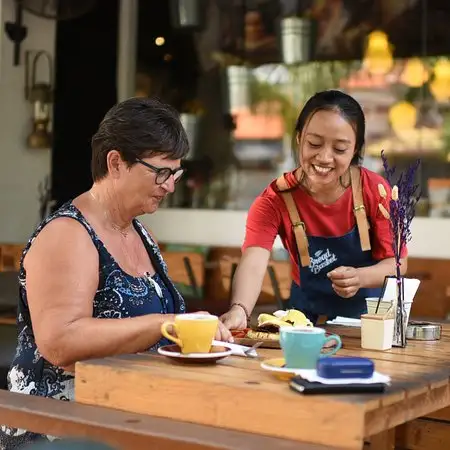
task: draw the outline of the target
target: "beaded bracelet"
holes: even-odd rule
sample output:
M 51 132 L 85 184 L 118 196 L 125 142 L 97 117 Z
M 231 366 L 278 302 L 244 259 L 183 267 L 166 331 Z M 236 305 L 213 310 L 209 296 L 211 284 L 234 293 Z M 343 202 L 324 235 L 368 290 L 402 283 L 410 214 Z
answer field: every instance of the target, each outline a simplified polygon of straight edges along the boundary
M 241 303 L 234 303 L 233 302 L 232 307 L 234 306 L 238 306 L 242 308 L 246 316 L 248 323 L 250 320 L 250 314 L 248 312 L 247 308 Z

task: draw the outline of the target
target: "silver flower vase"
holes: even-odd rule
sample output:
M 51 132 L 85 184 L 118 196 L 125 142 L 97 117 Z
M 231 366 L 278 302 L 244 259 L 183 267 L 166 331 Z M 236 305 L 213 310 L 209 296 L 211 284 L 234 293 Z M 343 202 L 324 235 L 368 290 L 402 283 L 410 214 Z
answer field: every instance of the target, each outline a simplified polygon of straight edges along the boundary
M 397 282 L 396 293 L 396 297 L 394 305 L 394 326 L 393 341 L 392 346 L 405 348 L 407 343 L 406 338 L 406 331 L 408 319 L 408 315 L 405 307 L 404 286 L 404 277 L 395 278 Z

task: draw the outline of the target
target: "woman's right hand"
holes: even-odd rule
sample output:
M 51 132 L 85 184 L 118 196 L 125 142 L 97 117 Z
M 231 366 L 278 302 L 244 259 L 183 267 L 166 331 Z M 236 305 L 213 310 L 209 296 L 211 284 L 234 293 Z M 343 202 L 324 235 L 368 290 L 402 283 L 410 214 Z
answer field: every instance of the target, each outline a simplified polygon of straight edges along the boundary
M 236 305 L 231 307 L 229 311 L 221 316 L 220 319 L 226 328 L 230 330 L 237 330 L 247 328 L 248 323 L 246 314 L 244 310 L 240 306 Z

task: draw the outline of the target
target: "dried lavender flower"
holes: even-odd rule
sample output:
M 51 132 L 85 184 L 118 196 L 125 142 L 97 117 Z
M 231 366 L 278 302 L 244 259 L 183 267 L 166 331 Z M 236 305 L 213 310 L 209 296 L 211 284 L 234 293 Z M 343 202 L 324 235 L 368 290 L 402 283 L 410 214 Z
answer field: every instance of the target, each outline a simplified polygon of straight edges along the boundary
M 392 187 L 392 198 L 389 203 L 390 224 L 393 237 L 393 247 L 397 268 L 397 274 L 400 278 L 400 261 L 402 252 L 411 238 L 410 226 L 415 214 L 415 207 L 420 197 L 420 192 L 418 192 L 418 186 L 414 181 L 417 170 L 421 162 L 418 158 L 408 169 L 400 174 L 396 183 L 394 177 L 396 170 L 396 166 L 390 167 L 383 150 L 381 154 L 386 179 Z

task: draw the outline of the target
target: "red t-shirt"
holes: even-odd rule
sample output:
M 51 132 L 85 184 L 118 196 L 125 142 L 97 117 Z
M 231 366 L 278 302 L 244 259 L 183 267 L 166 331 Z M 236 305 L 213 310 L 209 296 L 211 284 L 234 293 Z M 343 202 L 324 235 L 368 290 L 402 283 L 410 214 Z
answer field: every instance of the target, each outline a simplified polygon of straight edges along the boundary
M 292 265 L 292 278 L 296 283 L 300 284 L 298 252 L 289 215 L 283 199 L 276 190 L 275 179 L 255 200 L 249 210 L 246 225 L 246 234 L 242 250 L 251 247 L 260 247 L 271 251 L 276 237 L 279 234 L 283 244 L 289 253 Z M 334 204 L 325 205 L 318 202 L 309 195 L 302 187 L 291 191 L 301 218 L 305 224 L 307 235 L 313 236 L 326 237 L 342 236 L 352 230 L 356 223 L 353 208 L 353 200 L 351 187 L 347 188 L 342 196 Z M 372 254 L 374 260 L 380 260 L 393 257 L 392 238 L 389 221 L 383 216 L 378 207 L 380 201 L 388 211 L 388 202 L 379 195 L 378 184 L 382 183 L 390 198 L 391 187 L 383 177 L 365 168 L 361 168 L 363 199 L 367 216 L 371 226 L 370 231 Z M 294 186 L 296 182 L 293 171 L 283 175 L 290 186 Z M 401 256 L 406 257 L 406 252 Z

